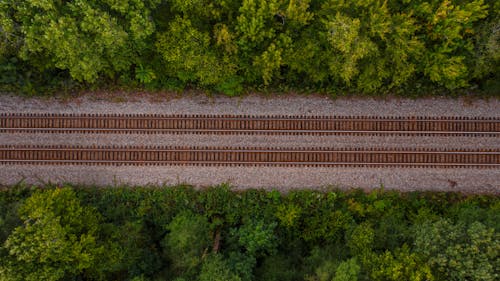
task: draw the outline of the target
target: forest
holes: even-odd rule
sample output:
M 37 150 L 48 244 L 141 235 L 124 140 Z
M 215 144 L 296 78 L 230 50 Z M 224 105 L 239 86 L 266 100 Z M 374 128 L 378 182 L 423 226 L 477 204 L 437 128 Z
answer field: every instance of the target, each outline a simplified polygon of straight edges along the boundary
M 181 91 L 191 89 L 235 95 L 250 91 L 317 92 L 335 95 L 348 94 L 377 95 L 392 94 L 410 96 L 430 94 L 451 95 L 462 92 L 498 95 L 500 87 L 500 0 L 362 0 L 356 1 L 334 0 L 142 0 L 1 0 L 0 5 L 0 91 L 22 93 L 30 95 L 107 88 Z
M 99 280 L 248 281 L 252 280 L 267 281 L 299 280 L 310 281 L 351 281 L 360 280 L 401 281 L 498 280 L 500 272 L 500 197 L 491 195 L 467 195 L 456 193 L 419 192 L 401 193 L 379 189 L 367 192 L 361 190 L 343 191 L 333 189 L 324 191 L 298 190 L 282 193 L 276 191 L 254 190 L 236 191 L 225 185 L 198 190 L 188 186 L 154 187 L 112 187 L 106 188 L 63 185 L 29 186 L 21 183 L 15 186 L 3 187 L 0 193 L 0 280 L 38 281 L 43 280 Z

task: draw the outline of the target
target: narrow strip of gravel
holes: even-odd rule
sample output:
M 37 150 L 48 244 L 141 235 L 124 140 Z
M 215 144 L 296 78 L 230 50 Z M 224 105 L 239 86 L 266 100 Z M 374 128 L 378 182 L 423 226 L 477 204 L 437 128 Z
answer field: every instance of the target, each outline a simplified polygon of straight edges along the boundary
M 331 187 L 336 187 L 344 189 L 355 188 L 371 189 L 383 187 L 388 190 L 412 191 L 417 190 L 446 191 L 455 191 L 469 193 L 481 193 L 500 194 L 500 169 L 467 169 L 463 168 L 451 169 L 399 168 L 321 168 L 305 167 L 301 168 L 293 167 L 214 167 L 192 166 L 155 166 L 139 167 L 123 166 L 119 167 L 105 166 L 80 166 L 76 165 L 54 166 L 22 165 L 4 165 L 0 171 L 1 184 L 13 184 L 23 180 L 29 184 L 55 183 L 60 184 L 68 182 L 101 186 L 110 185 L 115 186 L 123 184 L 131 185 L 162 184 L 173 185 L 187 183 L 200 187 L 204 187 L 224 183 L 228 183 L 238 188 L 256 188 L 277 189 L 284 192 L 299 188 L 310 188 L 321 189 Z
M 39 133 L 35 134 L 23 133 L 1 133 L 0 138 L 0 144 L 9 145 L 110 145 L 159 146 L 220 146 L 243 147 L 253 146 L 258 147 L 270 146 L 275 147 L 335 147 L 366 148 L 370 147 L 379 148 L 389 147 L 396 148 L 426 148 L 446 149 L 451 148 L 460 149 L 500 149 L 499 137 L 457 137 L 449 136 L 441 137 L 417 136 L 308 136 L 288 135 L 284 136 L 272 135 L 208 135 L 186 134 L 152 134 L 148 135 L 136 134 L 51 134 Z
M 33 113 L 120 113 L 137 114 L 141 113 L 170 114 L 237 114 L 260 115 L 268 114 L 281 115 L 304 115 L 311 116 L 315 115 L 374 116 L 453 116 L 476 117 L 500 117 L 500 100 L 493 98 L 487 101 L 483 100 L 450 99 L 442 98 L 429 98 L 416 100 L 393 98 L 387 100 L 368 98 L 341 98 L 334 100 L 324 96 L 312 95 L 307 96 L 299 95 L 292 95 L 267 97 L 256 95 L 250 95 L 239 98 L 231 98 L 224 96 L 209 97 L 199 94 L 186 95 L 179 97 L 160 98 L 151 102 L 152 95 L 147 98 L 136 98 L 129 94 L 124 94 L 124 98 L 113 98 L 124 102 L 115 102 L 90 96 L 86 96 L 65 100 L 53 98 L 36 98 L 26 99 L 21 97 L 4 94 L 0 94 L 0 112 Z

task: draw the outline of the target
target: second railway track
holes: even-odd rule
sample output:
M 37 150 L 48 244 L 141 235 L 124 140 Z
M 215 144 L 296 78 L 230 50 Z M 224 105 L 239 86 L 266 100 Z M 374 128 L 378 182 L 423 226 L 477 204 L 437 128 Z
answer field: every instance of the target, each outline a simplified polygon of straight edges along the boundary
M 483 136 L 496 137 L 500 136 L 500 118 L 469 118 L 441 117 L 437 118 L 415 117 L 381 117 L 359 116 L 259 116 L 235 115 L 169 115 L 147 114 L 13 114 L 0 114 L 0 132 L 7 133 L 21 132 L 26 133 L 94 133 L 159 134 L 170 133 L 181 134 L 185 133 L 198 134 L 251 134 L 316 135 L 420 135 Z
M 446 150 L 424 149 L 384 149 L 362 148 L 353 149 L 345 148 L 341 149 L 329 148 L 268 148 L 246 147 L 152 147 L 130 146 L 35 146 L 1 145 L 0 150 L 0 164 L 50 164 L 57 165 L 74 164 L 97 165 L 132 165 L 136 166 L 151 165 L 189 165 L 222 166 L 299 166 L 326 167 L 340 166 L 353 167 L 445 167 L 466 167 L 483 168 L 500 167 L 500 150 Z

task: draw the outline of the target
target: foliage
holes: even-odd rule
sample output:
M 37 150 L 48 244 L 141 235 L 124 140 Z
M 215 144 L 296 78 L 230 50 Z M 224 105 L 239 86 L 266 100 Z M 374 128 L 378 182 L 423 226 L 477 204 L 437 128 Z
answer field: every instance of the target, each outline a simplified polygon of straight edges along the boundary
M 104 253 L 104 247 L 99 245 L 98 236 L 100 215 L 92 208 L 82 206 L 71 189 L 66 188 L 34 193 L 19 209 L 19 216 L 24 225 L 15 228 L 7 239 L 4 246 L 8 253 L 6 263 L 0 267 L 0 277 L 4 280 L 59 280 L 66 276 L 76 276 L 88 271 L 94 271 L 99 270 L 101 259 Z
M 247 89 L 281 89 L 318 90 L 335 93 L 354 92 L 369 94 L 394 92 L 409 95 L 426 91 L 440 93 L 463 92 L 472 89 L 498 95 L 500 55 L 499 47 L 500 27 L 498 1 L 487 0 L 383 1 L 374 0 L 352 1 L 326 0 L 233 0 L 219 1 L 197 0 L 184 1 L 136 0 L 78 0 L 74 1 L 4 0 L 0 5 L 0 89 L 34 93 L 41 87 L 65 90 L 76 85 L 87 87 L 113 84 L 117 86 L 177 89 L 190 86 L 236 95 Z
M 215 254 L 210 256 L 204 261 L 198 281 L 225 281 L 229 280 L 236 281 L 241 281 L 241 278 L 232 272 L 231 271 L 227 263 L 220 254 Z
M 189 274 L 200 266 L 204 257 L 208 252 L 210 241 L 209 224 L 205 217 L 191 213 L 181 213 L 176 216 L 173 219 L 166 227 L 169 232 L 162 241 L 167 256 L 172 264 L 173 269 L 182 274 Z
M 146 47 L 146 39 L 154 33 L 154 26 L 150 19 L 150 8 L 154 8 L 156 0 L 150 1 L 134 0 L 117 2 L 112 0 L 104 1 L 73 1 L 69 2 L 28 0 L 20 3 L 9 1 L 4 5 L 4 12 L 8 11 L 11 15 L 8 28 L 11 32 L 9 38 L 19 36 L 23 38 L 18 55 L 22 59 L 29 61 L 36 67 L 43 69 L 52 68 L 67 69 L 73 78 L 79 81 L 94 82 L 101 75 L 111 76 L 117 73 L 127 71 L 130 66 L 140 61 L 140 56 Z
M 366 256 L 373 249 L 374 237 L 374 231 L 372 227 L 365 223 L 360 225 L 355 226 L 348 234 L 347 241 L 347 245 L 349 248 L 352 255 L 362 256 Z
M 259 252 L 263 252 L 272 253 L 275 247 L 275 240 L 274 229 L 276 226 L 276 224 L 266 224 L 262 221 L 252 221 L 245 224 L 237 229 L 231 229 L 230 234 L 236 238 L 238 244 L 246 250 L 246 252 L 253 256 L 257 255 Z
M 395 281 L 399 280 L 418 281 L 435 280 L 431 272 L 429 265 L 424 263 L 419 255 L 415 253 L 410 253 L 409 248 L 405 245 L 392 252 L 387 251 L 379 255 L 375 255 L 369 260 L 364 260 L 365 266 L 369 268 L 369 274 L 372 280 L 386 281 L 391 280 Z
M 466 224 L 462 222 L 452 223 L 449 220 L 441 219 L 433 223 L 426 223 L 418 227 L 415 233 L 415 243 L 416 251 L 428 259 L 429 265 L 436 269 L 437 274 L 443 279 L 454 280 L 494 280 L 498 279 L 499 273 L 498 267 L 500 259 L 500 235 L 493 229 L 487 227 L 479 222 L 474 222 L 470 224 Z
M 331 280 L 334 281 L 354 281 L 358 280 L 358 276 L 360 271 L 360 267 L 357 263 L 356 259 L 354 258 L 344 261 L 337 267 L 335 274 L 335 277 Z
M 286 253 L 280 253 L 266 257 L 263 259 L 261 264 L 256 270 L 255 278 L 253 280 L 273 281 L 288 280 L 300 280 L 303 276 L 298 268 L 300 268 L 300 258 L 290 254 L 290 252 Z
M 360 191 L 343 192 L 337 191 L 322 192 L 298 190 L 283 194 L 276 191 L 250 190 L 236 192 L 226 185 L 198 190 L 188 187 L 133 187 L 113 188 L 68 186 L 63 188 L 51 186 L 39 188 L 20 185 L 0 191 L 0 280 L 237 280 L 292 281 L 417 280 L 497 280 L 500 250 L 498 217 L 500 205 L 498 196 L 466 196 L 454 193 L 401 193 L 378 190 L 367 193 Z
M 24 183 L 20 183 L 13 187 L 6 190 L 0 190 L 0 244 L 4 245 L 3 244 L 7 238 L 14 229 L 22 224 L 22 221 L 17 214 L 19 208 L 22 203 L 22 198 L 25 198 L 29 196 L 32 191 L 23 184 Z

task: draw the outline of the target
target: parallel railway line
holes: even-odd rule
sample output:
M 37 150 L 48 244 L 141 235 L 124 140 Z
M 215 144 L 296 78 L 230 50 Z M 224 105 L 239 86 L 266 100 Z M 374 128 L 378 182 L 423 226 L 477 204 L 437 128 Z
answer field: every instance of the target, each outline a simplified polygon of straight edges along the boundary
M 41 146 L 1 145 L 0 150 L 0 164 L 50 164 L 57 165 L 74 164 L 97 165 L 193 165 L 216 166 L 297 166 L 327 167 L 342 166 L 371 167 L 458 167 L 491 168 L 500 167 L 500 149 L 482 150 L 466 150 L 402 149 L 344 148 L 340 149 L 326 148 L 269 148 L 247 147 L 154 147 L 128 146 L 104 146 L 100 147 L 86 146 Z
M 150 114 L 20 114 L 0 113 L 0 133 L 76 133 L 99 134 L 109 133 L 130 134 L 209 134 L 228 135 L 237 134 L 308 135 L 381 135 L 430 136 L 500 137 L 500 118 L 429 117 L 381 117 L 359 116 L 270 116 L 224 115 L 172 115 Z M 85 146 L 60 145 L 56 146 L 8 145 L 2 144 L 0 148 L 0 164 L 7 165 L 15 164 L 88 165 L 194 165 L 217 166 L 290 166 L 333 167 L 343 166 L 370 167 L 453 167 L 496 168 L 500 167 L 500 148 L 496 147 L 489 150 L 434 149 L 353 148 L 324 147 L 314 148 L 239 147 L 159 146 Z
M 442 117 L 438 118 L 418 117 L 381 117 L 359 116 L 259 116 L 235 115 L 171 115 L 149 114 L 14 114 L 2 113 L 0 117 L 0 133 L 7 133 L 23 132 L 28 133 L 87 133 L 98 134 L 102 133 L 147 134 L 183 133 L 198 134 L 258 134 L 297 135 L 423 135 L 458 136 L 477 136 L 500 137 L 500 118 L 472 118 Z

